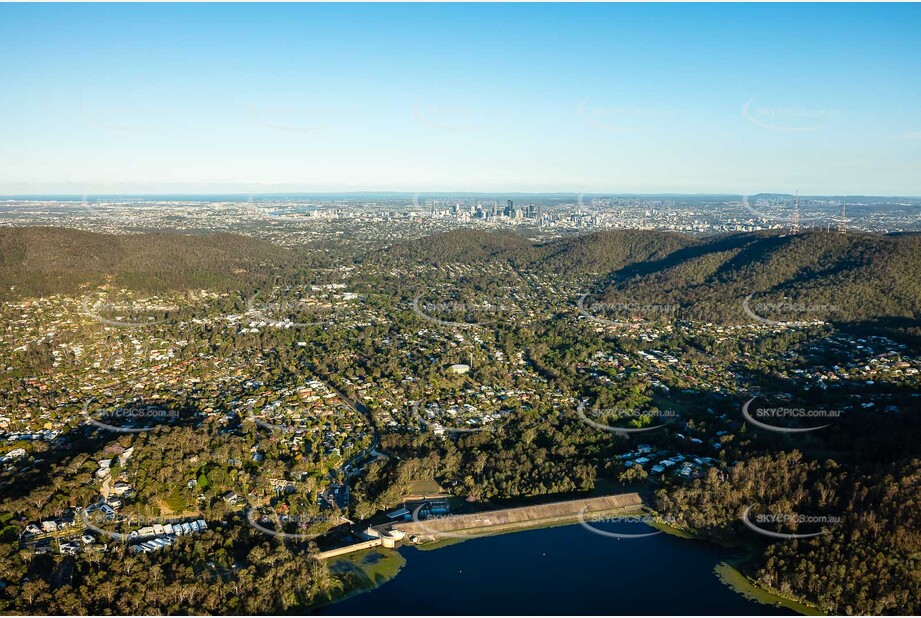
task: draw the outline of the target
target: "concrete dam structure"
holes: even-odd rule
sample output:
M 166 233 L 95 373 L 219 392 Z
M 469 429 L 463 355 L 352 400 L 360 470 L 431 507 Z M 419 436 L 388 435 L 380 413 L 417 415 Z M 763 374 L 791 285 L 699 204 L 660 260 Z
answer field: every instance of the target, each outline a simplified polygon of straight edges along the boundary
M 414 543 L 434 541 L 451 538 L 470 538 L 542 526 L 571 523 L 589 515 L 637 513 L 643 509 L 642 498 L 636 493 L 621 494 L 488 511 L 463 515 L 445 514 L 423 519 L 369 527 L 363 536 L 368 540 L 319 553 L 320 559 L 327 559 L 375 547 L 393 548 L 406 538 Z

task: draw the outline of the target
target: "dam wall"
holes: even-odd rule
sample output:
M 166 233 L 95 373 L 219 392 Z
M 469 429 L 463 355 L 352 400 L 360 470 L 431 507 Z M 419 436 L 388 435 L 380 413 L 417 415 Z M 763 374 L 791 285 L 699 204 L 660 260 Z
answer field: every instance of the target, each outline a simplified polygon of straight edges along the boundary
M 460 535 L 467 536 L 495 534 L 539 526 L 574 522 L 590 514 L 613 513 L 636 513 L 644 507 L 641 497 L 636 492 L 496 510 L 460 515 L 447 514 L 435 516 L 425 520 L 404 522 L 369 528 L 365 534 L 376 538 L 318 553 L 319 558 L 326 559 L 380 546 L 392 548 L 405 537 L 415 537 L 434 540 Z
M 642 498 L 636 493 L 621 494 L 527 506 L 460 515 L 448 514 L 418 521 L 402 522 L 393 525 L 393 529 L 400 531 L 408 535 L 437 538 L 441 535 L 447 537 L 460 532 L 478 532 L 485 534 L 550 524 L 574 521 L 589 514 L 610 513 L 616 512 L 625 513 L 637 512 L 643 508 Z

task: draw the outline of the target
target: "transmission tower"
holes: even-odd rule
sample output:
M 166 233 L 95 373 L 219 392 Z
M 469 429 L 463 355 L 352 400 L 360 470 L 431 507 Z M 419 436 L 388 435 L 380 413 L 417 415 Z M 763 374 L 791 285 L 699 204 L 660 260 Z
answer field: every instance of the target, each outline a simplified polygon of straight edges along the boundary
M 845 195 L 842 203 L 841 216 L 839 223 L 838 229 L 840 234 L 846 234 L 846 197 Z
M 799 232 L 799 211 L 798 190 L 795 195 L 794 206 L 791 230 L 794 234 Z

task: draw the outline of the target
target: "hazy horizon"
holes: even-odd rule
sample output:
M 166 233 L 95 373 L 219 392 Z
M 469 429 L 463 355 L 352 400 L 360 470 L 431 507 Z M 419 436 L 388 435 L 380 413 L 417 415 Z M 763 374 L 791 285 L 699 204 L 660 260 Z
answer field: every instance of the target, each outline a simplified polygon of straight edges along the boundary
M 754 193 L 727 192 L 645 192 L 641 193 L 596 191 L 592 192 L 552 191 L 529 192 L 519 191 L 457 191 L 435 190 L 414 192 L 367 189 L 352 191 L 304 191 L 258 192 L 235 191 L 227 192 L 198 192 L 194 191 L 119 193 L 22 193 L 0 194 L 2 200 L 56 199 L 64 201 L 78 201 L 91 198 L 147 198 L 151 199 L 208 198 L 233 198 L 240 201 L 264 197 L 297 199 L 301 198 L 372 197 L 412 198 L 418 196 L 446 198 L 455 197 L 489 199 L 522 197 L 527 198 L 550 197 L 557 198 L 574 197 L 638 197 L 711 198 L 769 196 L 795 197 L 796 192 L 762 191 Z M 810 194 L 799 192 L 799 198 L 837 198 L 858 199 L 862 198 L 885 199 L 921 199 L 921 195 L 876 194 Z

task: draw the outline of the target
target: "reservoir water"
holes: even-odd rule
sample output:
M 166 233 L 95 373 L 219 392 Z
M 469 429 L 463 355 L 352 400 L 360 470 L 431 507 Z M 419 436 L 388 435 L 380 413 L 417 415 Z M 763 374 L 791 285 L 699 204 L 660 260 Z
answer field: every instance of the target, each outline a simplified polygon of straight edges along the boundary
M 721 581 L 713 569 L 733 554 L 709 543 L 662 534 L 640 538 L 617 539 L 593 534 L 578 524 L 559 527 L 538 529 L 469 540 L 430 551 L 407 547 L 397 549 L 406 563 L 395 577 L 371 590 L 318 610 L 320 614 L 339 615 L 538 614 L 597 614 L 793 615 L 791 610 L 747 599 Z

